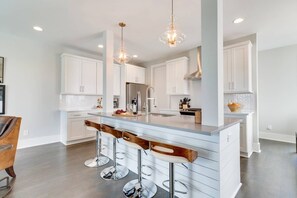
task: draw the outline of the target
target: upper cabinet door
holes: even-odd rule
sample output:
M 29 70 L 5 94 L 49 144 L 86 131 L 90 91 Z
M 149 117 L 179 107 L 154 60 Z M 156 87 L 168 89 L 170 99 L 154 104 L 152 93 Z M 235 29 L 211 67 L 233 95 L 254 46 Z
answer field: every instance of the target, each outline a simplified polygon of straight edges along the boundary
M 252 45 L 250 41 L 246 41 L 248 42 L 244 42 L 225 47 L 224 50 L 224 93 L 252 93 L 252 72 L 251 53 L 251 49 Z
M 170 95 L 187 95 L 189 94 L 188 85 L 188 81 L 184 79 L 184 77 L 188 72 L 188 58 L 186 57 L 182 57 L 177 59 L 171 60 L 166 62 L 166 86 L 167 94 Z
M 85 94 L 92 94 L 96 95 L 97 90 L 96 85 L 97 74 L 96 76 L 97 66 L 96 61 L 84 60 L 82 60 L 82 92 Z
M 114 71 L 113 80 L 113 95 L 118 96 L 120 96 L 121 92 L 120 93 L 121 85 L 121 66 L 116 64 L 113 67 L 113 73 Z
M 137 66 L 129 64 L 124 65 L 126 66 L 126 82 L 137 83 L 141 84 L 145 84 L 146 80 L 145 82 L 145 75 L 146 77 L 145 73 L 146 69 L 142 67 Z
M 224 66 L 223 64 L 224 70 L 224 90 L 225 92 L 232 91 L 232 85 L 231 85 L 233 73 L 232 68 L 232 49 L 226 49 L 228 50 L 224 50 Z
M 62 88 L 61 92 L 64 93 L 80 94 L 82 90 L 81 83 L 81 66 L 82 64 L 81 59 L 74 57 L 66 56 L 62 56 L 62 81 L 61 79 Z
M 244 46 L 235 47 L 233 50 L 233 62 L 234 68 L 233 66 L 234 71 L 233 82 L 234 82 L 233 89 L 236 92 L 252 92 L 252 88 L 251 83 L 252 82 L 251 75 L 251 54 L 250 49 L 248 45 L 244 45 Z
M 136 83 L 145 84 L 145 73 L 146 69 L 141 67 L 136 67 L 136 74 L 135 79 Z
M 103 95 L 103 65 L 102 61 L 97 61 L 97 95 Z

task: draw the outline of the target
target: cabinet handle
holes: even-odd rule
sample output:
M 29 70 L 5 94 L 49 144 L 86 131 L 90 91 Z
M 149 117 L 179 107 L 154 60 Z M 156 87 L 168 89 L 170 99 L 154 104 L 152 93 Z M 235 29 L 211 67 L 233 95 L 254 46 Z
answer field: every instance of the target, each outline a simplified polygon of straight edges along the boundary
M 74 114 L 71 116 L 83 116 L 80 114 Z
M 82 86 L 82 92 L 84 92 L 84 86 Z

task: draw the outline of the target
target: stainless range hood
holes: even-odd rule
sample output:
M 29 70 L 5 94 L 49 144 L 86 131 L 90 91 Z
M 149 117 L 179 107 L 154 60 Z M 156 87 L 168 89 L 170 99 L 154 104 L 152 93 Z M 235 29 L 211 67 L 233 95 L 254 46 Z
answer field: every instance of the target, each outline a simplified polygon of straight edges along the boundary
M 187 80 L 201 80 L 202 74 L 201 59 L 201 46 L 197 47 L 197 70 L 195 72 L 188 74 L 185 75 L 184 79 Z

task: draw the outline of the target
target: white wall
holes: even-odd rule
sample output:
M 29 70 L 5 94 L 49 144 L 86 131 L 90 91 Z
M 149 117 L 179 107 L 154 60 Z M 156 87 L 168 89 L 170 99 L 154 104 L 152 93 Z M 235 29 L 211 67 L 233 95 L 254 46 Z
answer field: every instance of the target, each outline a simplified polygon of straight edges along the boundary
M 60 78 L 59 61 L 59 57 L 54 47 L 38 43 L 31 40 L 21 39 L 16 37 L 0 34 L 0 56 L 5 57 L 5 66 L 4 83 L 6 86 L 6 115 L 18 116 L 22 117 L 19 146 L 23 147 L 30 143 L 28 139 L 35 138 L 40 138 L 46 136 L 50 136 L 49 139 L 56 139 L 59 133 L 59 113 L 58 109 L 59 99 L 59 84 Z M 25 129 L 29 130 L 29 135 L 27 136 L 22 135 Z
M 294 132 L 297 132 L 297 45 L 296 45 L 269 50 L 259 52 L 259 91 L 260 113 L 260 129 L 262 137 L 278 140 L 290 141 L 294 142 Z M 268 125 L 272 125 L 272 130 L 267 130 Z
M 0 34 L 0 56 L 5 57 L 5 66 L 4 83 L 6 86 L 6 115 L 18 116 L 22 117 L 22 121 L 19 140 L 19 148 L 59 141 L 59 104 L 60 82 L 60 53 L 65 52 L 86 56 L 87 54 L 74 49 L 64 48 L 52 45 L 52 46 L 32 40 L 16 37 L 9 35 Z M 25 137 L 22 131 L 29 130 L 29 134 Z M 87 57 L 98 58 L 94 54 Z

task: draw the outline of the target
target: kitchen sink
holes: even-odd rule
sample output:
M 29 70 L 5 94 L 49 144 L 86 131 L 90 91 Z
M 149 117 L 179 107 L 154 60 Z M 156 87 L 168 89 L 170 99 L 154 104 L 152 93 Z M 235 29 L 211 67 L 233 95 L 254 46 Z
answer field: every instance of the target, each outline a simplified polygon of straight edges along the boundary
M 169 114 L 155 113 L 150 113 L 149 115 L 153 116 L 164 117 L 169 117 L 174 116 L 176 115 Z

